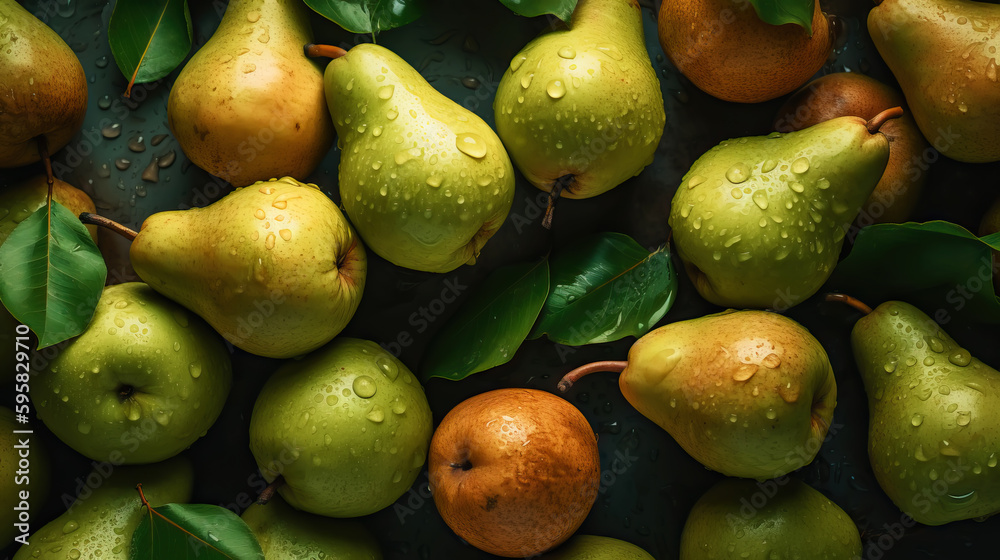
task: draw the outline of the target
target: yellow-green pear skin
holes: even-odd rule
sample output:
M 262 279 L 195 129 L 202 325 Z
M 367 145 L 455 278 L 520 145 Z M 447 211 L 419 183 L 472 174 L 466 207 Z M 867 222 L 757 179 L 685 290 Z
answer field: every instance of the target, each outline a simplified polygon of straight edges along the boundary
M 130 556 L 132 534 L 142 519 L 144 511 L 136 486 L 141 483 L 144 496 L 153 507 L 174 503 L 184 503 L 190 499 L 193 485 L 193 470 L 189 461 L 181 456 L 164 462 L 140 466 L 117 466 L 102 462 L 85 480 L 101 481 L 98 486 L 81 485 L 76 501 L 65 512 L 37 530 L 29 539 L 29 544 L 18 549 L 13 560 L 70 560 L 79 559 L 128 560 Z
M 815 560 L 857 560 L 861 558 L 862 544 L 857 526 L 845 511 L 814 488 L 794 478 L 785 477 L 761 482 L 742 479 L 724 479 L 708 490 L 691 509 L 681 535 L 679 560 L 766 560 L 792 558 Z
M 699 157 L 681 180 L 671 204 L 669 222 L 678 255 L 701 297 L 717 305 L 741 308 L 770 308 L 784 310 L 805 300 L 822 286 L 838 261 L 845 233 L 880 179 L 888 161 L 889 143 L 883 133 L 869 132 L 865 120 L 857 117 L 838 117 L 795 132 L 726 140 Z
M 851 336 L 853 352 L 868 395 L 869 411 L 869 456 L 874 473 L 882 489 L 899 508 L 918 522 L 928 525 L 940 525 L 963 519 L 986 517 L 1000 512 L 1000 414 L 997 407 L 1000 402 L 1000 372 L 974 357 L 947 334 L 929 317 L 913 305 L 898 301 L 887 301 L 857 322 Z
M 997 77 L 1000 59 L 1000 4 L 965 0 L 883 0 L 872 9 L 867 20 L 868 30 L 879 53 L 898 81 L 915 120 L 926 139 L 942 154 L 957 161 L 978 163 L 1000 161 L 1000 82 Z
M 13 0 L 0 0 L 0 93 L 0 161 L 0 168 L 23 166 L 40 160 L 36 137 L 42 135 L 46 138 L 48 152 L 53 153 L 65 146 L 81 128 L 86 113 L 88 88 L 85 74 L 77 56 L 58 34 Z
M 503 223 L 513 202 L 514 176 L 512 164 L 499 138 L 482 119 L 434 89 L 412 66 L 390 50 L 374 44 L 359 44 L 329 64 L 325 72 L 326 95 L 341 149 L 339 176 L 341 203 L 369 249 L 398 266 L 429 272 L 447 272 L 465 264 L 474 264 L 484 245 Z
M 50 477 L 50 464 L 44 445 L 38 436 L 33 434 L 16 434 L 14 430 L 32 430 L 32 425 L 16 422 L 14 411 L 0 405 L 0 459 L 0 501 L 0 549 L 10 545 L 20 533 L 19 528 L 14 524 L 23 522 L 20 516 L 25 515 L 28 522 L 26 526 L 30 527 L 31 520 L 38 519 L 49 493 Z M 22 465 L 22 461 L 26 462 L 27 468 Z M 12 363 L 9 368 L 15 369 Z
M 242 0 L 229 3 L 221 22 L 211 38 L 191 58 L 181 71 L 171 89 L 168 104 L 168 124 L 186 156 L 199 167 L 239 187 L 274 177 L 289 176 L 304 179 L 313 172 L 332 145 L 333 131 L 324 99 L 321 67 L 304 55 L 303 46 L 313 40 L 307 10 L 300 0 Z
M 287 177 L 260 182 L 238 189 L 207 207 L 156 213 L 146 219 L 129 252 L 135 272 L 154 289 L 194 311 L 234 345 L 253 354 L 276 358 L 288 358 L 309 352 L 328 342 L 347 325 L 361 301 L 368 265 L 364 248 L 338 207 L 316 186 Z
M 337 519 L 310 514 L 292 508 L 278 494 L 263 505 L 255 502 L 241 516 L 253 532 L 261 546 L 266 560 L 379 560 L 383 558 L 379 544 L 365 526 L 358 521 Z
M 578 534 L 567 541 L 552 551 L 538 557 L 538 560 L 654 560 L 653 556 L 641 548 L 629 542 L 609 537 Z
M 772 312 L 751 310 L 729 311 L 665 325 L 642 336 L 629 350 L 627 366 L 619 378 L 620 390 L 634 408 L 668 432 L 685 451 L 708 468 L 729 476 L 764 479 L 781 476 L 811 462 L 826 437 L 836 403 L 836 380 L 825 349 L 803 326 L 788 318 Z
M 548 32 L 531 41 L 512 59 L 499 84 L 493 106 L 497 131 L 518 168 L 534 186 L 550 192 L 558 178 L 566 184 L 559 196 L 576 199 L 589 198 L 610 190 L 641 171 L 651 163 L 665 126 L 665 113 L 661 90 L 644 42 L 641 9 L 635 0 L 579 0 L 568 28 Z
M 420 383 L 405 365 L 374 342 L 338 336 L 330 344 L 298 361 L 290 361 L 271 376 L 260 391 L 250 421 L 250 448 L 265 479 L 270 483 L 280 475 L 284 480 L 277 492 L 295 509 L 331 517 L 354 517 L 371 514 L 390 505 L 410 488 L 425 463 L 433 429 L 430 407 Z

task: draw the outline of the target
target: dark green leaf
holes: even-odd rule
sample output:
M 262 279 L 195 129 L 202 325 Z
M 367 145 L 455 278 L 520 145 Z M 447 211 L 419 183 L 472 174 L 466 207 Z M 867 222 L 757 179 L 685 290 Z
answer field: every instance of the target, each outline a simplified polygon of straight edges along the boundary
M 612 341 L 629 336 L 641 337 L 668 311 L 674 300 L 678 281 L 666 246 L 651 253 L 625 234 L 603 233 L 588 237 L 554 255 L 551 262 L 551 290 L 538 322 L 530 335 L 534 338 L 546 333 L 552 341 L 571 346 Z
M 44 205 L 16 227 L 0 248 L 0 298 L 11 314 L 37 334 L 41 349 L 77 335 L 85 330 L 91 318 L 104 286 L 107 270 L 101 254 L 86 228 L 72 212 L 57 202 L 53 202 L 50 227 L 48 207 Z
M 108 36 L 112 54 L 121 72 L 129 81 L 129 90 L 134 83 L 144 83 L 158 80 L 173 71 L 186 57 L 192 47 L 192 28 L 190 15 L 186 0 L 117 0 L 108 25 Z
M 442 330 L 430 343 L 422 370 L 422 378 L 439 377 L 457 380 L 508 362 L 529 333 L 544 303 L 549 287 L 548 262 L 544 259 L 536 262 L 513 265 L 497 269 L 483 283 Z
M 211 560 L 229 559 L 234 560 L 264 560 L 264 555 L 258 542 L 251 530 L 241 518 L 228 509 L 214 505 L 200 504 L 167 504 L 144 512 L 145 516 L 133 533 L 130 560 L 184 560 L 188 559 Z
M 569 22 L 572 14 L 577 4 L 577 0 L 501 0 L 501 2 L 515 13 L 522 16 L 531 17 L 552 14 L 564 22 Z
M 371 33 L 376 34 L 380 31 L 396 28 L 416 20 L 424 12 L 424 0 L 305 0 L 306 4 L 316 12 L 350 32 L 355 33 Z
M 805 28 L 808 34 L 812 35 L 811 25 L 814 13 L 815 4 L 814 0 L 749 0 L 754 7 L 760 19 L 765 22 L 774 25 L 781 25 L 790 23 L 797 24 Z
M 886 300 L 895 299 L 907 301 L 928 311 L 932 318 L 943 324 L 958 314 L 975 321 L 1000 322 L 1000 306 L 994 293 L 992 281 L 993 267 L 991 248 L 1000 250 L 1000 233 L 980 238 L 958 225 L 941 220 L 926 223 L 878 224 L 861 229 L 850 254 L 839 264 L 827 284 L 828 288 L 854 296 L 873 307 Z

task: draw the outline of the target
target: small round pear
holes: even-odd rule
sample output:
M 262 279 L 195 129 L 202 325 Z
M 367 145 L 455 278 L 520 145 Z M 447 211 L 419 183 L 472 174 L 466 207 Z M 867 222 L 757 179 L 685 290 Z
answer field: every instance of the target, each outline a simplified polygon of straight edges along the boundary
M 654 557 L 643 549 L 629 542 L 609 537 L 590 535 L 575 535 L 563 544 L 550 552 L 542 555 L 538 560 L 654 560 Z
M 433 428 L 430 406 L 417 379 L 403 363 L 374 342 L 338 336 L 329 344 L 298 361 L 289 362 L 277 370 L 266 382 L 257 399 L 250 422 L 250 448 L 263 475 L 270 483 L 282 476 L 278 492 L 288 503 L 299 510 L 331 517 L 354 517 L 370 514 L 390 505 L 410 488 L 424 464 Z
M 600 479 L 599 459 L 596 437 L 589 423 L 580 411 L 566 400 L 547 392 L 533 389 L 507 388 L 482 393 L 460 403 L 447 414 L 434 433 L 429 456 L 429 479 L 435 505 L 445 522 L 458 536 L 483 551 L 503 557 L 527 557 L 547 551 L 565 541 L 579 528 L 596 500 Z
M 267 560 L 382 560 L 382 554 L 378 543 L 369 531 L 358 521 L 337 519 L 310 514 L 293 508 L 279 496 L 274 496 L 265 504 L 254 503 L 240 516 L 254 533 Z
M 708 490 L 691 509 L 681 535 L 679 560 L 769 560 L 775 558 L 808 558 L 812 560 L 854 560 L 861 557 L 862 545 L 858 528 L 847 513 L 823 494 L 797 479 L 783 477 L 778 479 L 760 482 L 744 479 L 724 479 Z

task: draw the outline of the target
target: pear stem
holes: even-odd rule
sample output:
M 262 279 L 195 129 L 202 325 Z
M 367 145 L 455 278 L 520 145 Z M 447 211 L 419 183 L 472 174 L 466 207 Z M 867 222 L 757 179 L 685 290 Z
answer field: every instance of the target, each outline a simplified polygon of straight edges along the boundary
M 304 46 L 304 51 L 306 56 L 312 58 L 325 57 L 335 59 L 348 54 L 345 49 L 331 45 L 317 44 L 310 43 Z
M 600 361 L 583 365 L 569 372 L 559 381 L 558 386 L 559 391 L 565 392 L 577 381 L 582 377 L 591 373 L 600 372 L 610 372 L 621 373 L 627 367 L 627 361 Z
M 845 294 L 829 293 L 825 297 L 825 301 L 835 301 L 844 303 L 851 306 L 867 315 L 872 312 L 872 308 L 854 297 Z
M 279 488 L 285 484 L 285 481 L 282 475 L 280 475 L 272 481 L 259 495 L 257 501 L 258 504 L 263 505 L 267 504 L 273 497 Z
M 48 187 L 48 199 L 51 200 L 53 188 L 54 188 L 54 174 L 52 168 L 50 155 L 48 150 L 47 139 L 44 135 L 40 135 L 36 138 L 37 148 L 40 158 L 44 165 L 46 174 L 46 179 Z
M 882 125 L 889 120 L 901 117 L 904 113 L 903 109 L 898 106 L 882 111 L 866 123 L 867 130 L 871 134 L 877 133 Z
M 102 216 L 87 212 L 79 214 L 80 221 L 86 224 L 103 227 L 121 235 L 131 241 L 135 239 L 138 234 L 137 232 L 121 224 Z
M 562 191 L 570 186 L 574 181 L 575 177 L 571 173 L 560 177 L 555 180 L 549 193 L 547 208 L 541 225 L 546 229 L 551 229 L 552 221 L 556 203 Z

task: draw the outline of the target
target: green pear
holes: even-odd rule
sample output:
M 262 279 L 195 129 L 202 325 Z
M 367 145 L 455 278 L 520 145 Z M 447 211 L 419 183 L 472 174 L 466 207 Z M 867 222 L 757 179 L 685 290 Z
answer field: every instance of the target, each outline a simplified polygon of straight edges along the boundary
M 785 477 L 780 479 L 758 482 L 742 479 L 725 479 L 710 488 L 691 509 L 681 535 L 679 560 L 769 560 L 777 558 L 808 558 L 812 560 L 857 560 L 861 558 L 862 544 L 858 529 L 851 517 L 823 494 L 797 479 Z
M 728 311 L 670 324 L 647 333 L 632 345 L 626 362 L 600 362 L 580 367 L 566 375 L 558 386 L 564 391 L 579 377 L 595 371 L 620 371 L 619 386 L 625 398 L 642 414 L 667 431 L 685 451 L 708 468 L 729 476 L 763 479 L 781 476 L 811 462 L 827 435 L 836 403 L 836 381 L 827 353 L 819 341 L 801 325 L 788 318 L 772 312 L 750 310 Z
M 242 514 L 242 518 L 255 534 L 267 560 L 382 560 L 382 554 L 378 543 L 361 522 L 328 518 L 302 512 L 291 507 L 279 496 L 274 496 L 265 505 L 253 504 Z
M 672 201 L 669 220 L 677 252 L 698 292 L 707 300 L 720 306 L 787 309 L 814 294 L 826 280 L 837 263 L 845 233 L 880 179 L 888 161 L 889 145 L 885 135 L 876 131 L 883 121 L 900 113 L 886 111 L 870 121 L 851 116 L 832 119 L 799 131 L 730 140 L 720 143 L 697 159 L 683 178 Z
M 537 560 L 654 560 L 653 556 L 639 547 L 626 541 L 608 537 L 580 534 L 573 537 L 552 551 L 540 556 Z
M 150 289 L 146 284 L 136 282 L 109 286 L 104 289 L 89 326 L 81 335 L 69 341 L 45 368 L 33 374 L 31 389 L 38 416 L 59 439 L 80 453 L 92 459 L 116 464 L 157 462 L 172 457 L 192 444 L 206 432 L 220 414 L 229 392 L 232 374 L 228 352 L 220 337 L 194 314 Z
M 332 145 L 333 133 L 323 94 L 322 70 L 315 62 L 305 56 L 302 47 L 313 39 L 307 9 L 300 0 L 242 0 L 229 3 L 218 27 L 210 39 L 188 61 L 171 87 L 167 109 L 168 124 L 186 156 L 198 166 L 236 186 L 245 186 L 254 182 L 287 175 L 303 179 L 313 172 Z
M 49 492 L 50 478 L 49 460 L 41 440 L 35 435 L 28 433 L 16 434 L 20 430 L 31 430 L 32 426 L 16 422 L 14 411 L 5 407 L 0 407 L 0 458 L 0 510 L 0 549 L 11 544 L 22 527 L 30 527 L 31 520 L 38 518 Z M 27 526 L 18 527 L 22 523 L 27 523 Z
M 513 167 L 500 139 L 482 119 L 434 89 L 414 68 L 388 49 L 372 44 L 359 44 L 329 63 L 325 73 L 326 94 L 341 150 L 339 177 L 341 202 L 367 246 L 382 257 L 399 266 L 423 271 L 446 272 L 465 264 L 474 264 L 483 246 L 504 222 L 513 201 L 514 183 Z
M 156 213 L 145 220 L 129 251 L 134 271 L 154 289 L 197 313 L 234 345 L 253 354 L 282 359 L 310 352 L 328 342 L 347 325 L 361 301 L 368 265 L 364 248 L 340 210 L 317 186 L 286 177 L 239 188 L 208 207 Z
M 552 192 L 555 185 L 559 184 L 558 196 L 577 199 L 593 197 L 611 189 L 638 173 L 651 163 L 665 125 L 664 104 L 659 84 L 644 42 L 641 10 L 637 2 L 628 0 L 579 0 L 568 27 L 541 35 L 529 43 L 513 58 L 498 87 L 494 104 L 497 131 L 518 168 L 532 184 L 542 190 Z
M 17 167 L 40 161 L 36 137 L 45 136 L 48 152 L 53 153 L 66 145 L 82 127 L 87 105 L 87 83 L 84 71 L 77 56 L 58 34 L 13 0 L 0 0 L 0 89 L 3 93 L 0 97 L 0 168 Z
M 355 517 L 375 512 L 391 504 L 411 487 L 425 461 L 432 433 L 431 411 L 423 390 L 417 379 L 400 361 L 373 342 L 339 337 L 320 350 L 283 366 L 268 379 L 257 398 L 250 422 L 250 448 L 265 479 L 271 483 L 281 475 L 283 482 L 277 490 L 288 503 L 299 510 L 331 517 Z
M 872 9 L 867 20 L 868 30 L 879 53 L 897 79 L 916 122 L 925 137 L 938 151 L 952 159 L 965 162 L 990 162 L 1000 160 L 1000 84 L 998 80 L 998 63 L 1000 44 L 1000 4 L 965 0 L 882 0 Z
M 142 519 L 144 510 L 136 485 L 142 484 L 143 494 L 153 507 L 174 503 L 183 503 L 190 499 L 193 483 L 193 472 L 189 461 L 181 456 L 168 461 L 145 466 L 116 466 L 104 464 L 105 468 L 97 468 L 86 478 L 88 484 L 67 511 L 39 529 L 30 536 L 29 544 L 21 547 L 12 560 L 63 560 L 78 559 L 126 560 L 130 558 L 132 534 Z
M 856 322 L 851 337 L 853 350 L 869 401 L 869 458 L 879 484 L 897 506 L 916 521 L 929 525 L 939 525 L 958 520 L 984 517 L 1000 512 L 1000 411 L 1000 372 L 977 359 L 950 337 L 928 316 L 911 304 L 889 300 Z

